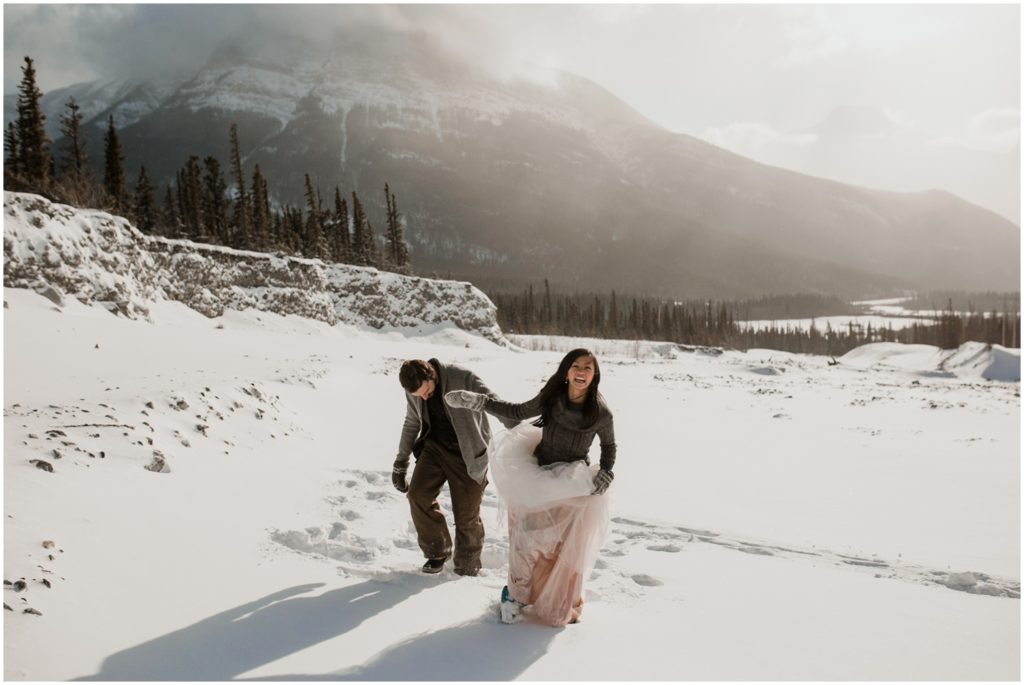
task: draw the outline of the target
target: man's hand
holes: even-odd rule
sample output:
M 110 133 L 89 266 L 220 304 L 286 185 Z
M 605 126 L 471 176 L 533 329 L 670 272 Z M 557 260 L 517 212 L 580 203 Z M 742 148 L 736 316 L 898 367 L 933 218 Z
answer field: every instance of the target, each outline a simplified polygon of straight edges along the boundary
M 467 409 L 476 412 L 483 411 L 487 397 L 482 394 L 464 390 L 455 390 L 447 393 L 444 397 L 446 404 L 452 408 L 463 409 Z
M 600 495 L 605 493 L 614 479 L 614 475 L 611 471 L 600 469 L 593 479 L 594 488 L 591 494 Z
M 394 487 L 401 493 L 407 493 L 409 489 L 406 478 L 408 467 L 408 461 L 400 461 L 396 460 L 393 466 L 392 475 L 392 482 Z

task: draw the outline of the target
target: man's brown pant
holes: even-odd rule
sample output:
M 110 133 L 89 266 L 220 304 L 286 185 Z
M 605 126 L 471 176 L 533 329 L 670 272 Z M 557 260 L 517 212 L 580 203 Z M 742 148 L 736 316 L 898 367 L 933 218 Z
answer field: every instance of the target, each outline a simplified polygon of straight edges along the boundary
M 449 450 L 429 438 L 414 467 L 408 494 L 413 522 L 417 532 L 419 546 L 428 560 L 452 555 L 452 542 L 446 521 L 437 499 L 445 482 L 449 485 L 456 531 L 454 551 L 454 565 L 457 570 L 475 573 L 481 566 L 480 558 L 484 540 L 484 529 L 480 514 L 480 507 L 487 480 L 479 484 L 469 476 L 461 454 Z

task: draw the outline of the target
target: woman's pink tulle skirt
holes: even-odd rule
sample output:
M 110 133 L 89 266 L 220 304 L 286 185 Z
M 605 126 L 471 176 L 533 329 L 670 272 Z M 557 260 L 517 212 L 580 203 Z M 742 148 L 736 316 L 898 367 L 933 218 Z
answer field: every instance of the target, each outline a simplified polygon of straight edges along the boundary
M 509 532 L 509 591 L 512 598 L 531 607 L 530 614 L 542 622 L 554 626 L 561 626 L 579 619 L 583 603 L 583 581 L 590 575 L 609 529 L 608 497 L 591 495 L 594 474 L 599 470 L 580 461 L 540 467 L 532 453 L 541 440 L 541 429 L 529 424 L 520 425 L 495 435 L 488 448 L 491 475 L 503 505 L 508 510 Z

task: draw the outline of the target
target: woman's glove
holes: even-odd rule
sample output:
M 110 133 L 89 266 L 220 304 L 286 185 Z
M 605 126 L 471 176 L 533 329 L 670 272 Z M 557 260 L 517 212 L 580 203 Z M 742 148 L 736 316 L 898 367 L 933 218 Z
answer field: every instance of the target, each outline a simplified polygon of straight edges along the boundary
M 483 394 L 464 390 L 455 390 L 447 393 L 444 397 L 445 402 L 452 408 L 465 409 L 476 412 L 482 411 L 486 403 L 487 396 Z
M 591 494 L 598 495 L 604 494 L 614 479 L 614 474 L 610 471 L 601 468 L 593 478 L 594 489 Z
M 401 493 L 407 493 L 409 488 L 406 477 L 408 466 L 408 460 L 396 460 L 393 465 L 392 476 L 392 482 L 394 487 Z

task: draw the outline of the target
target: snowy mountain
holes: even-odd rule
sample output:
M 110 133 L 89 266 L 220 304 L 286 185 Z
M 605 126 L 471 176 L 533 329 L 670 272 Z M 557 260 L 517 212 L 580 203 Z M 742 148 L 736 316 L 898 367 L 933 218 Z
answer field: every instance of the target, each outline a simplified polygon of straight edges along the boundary
M 4 280 L 7 287 L 32 288 L 62 307 L 72 297 L 83 303 L 97 303 L 129 318 L 149 318 L 153 303 L 168 300 L 180 302 L 208 317 L 221 316 L 226 309 L 248 309 L 317 320 L 332 325 L 339 323 L 383 329 L 412 329 L 448 325 L 472 332 L 499 343 L 504 343 L 491 301 L 470 284 L 402 276 L 373 269 L 269 255 L 145 236 L 123 219 L 103 212 L 77 209 L 28 194 L 5 193 Z
M 942 191 L 899 194 L 827 181 L 760 164 L 694 138 L 664 130 L 597 85 L 567 73 L 548 73 L 534 80 L 501 79 L 446 52 L 426 34 L 367 34 L 360 40 L 338 41 L 326 48 L 282 42 L 259 49 L 225 44 L 202 69 L 121 132 L 131 176 L 144 160 L 153 179 L 167 183 L 191 154 L 228 160 L 228 129 L 237 122 L 247 171 L 260 164 L 276 201 L 302 204 L 303 174 L 311 173 L 326 198 L 338 184 L 344 193 L 356 188 L 373 216 L 380 216 L 384 182 L 390 182 L 408 222 L 414 262 L 421 273 L 447 272 L 485 286 L 521 287 L 546 276 L 555 287 L 723 297 L 766 292 L 820 291 L 864 296 L 898 287 L 926 288 L 1013 289 L 1019 281 L 1019 227 Z M 99 136 L 92 136 L 92 162 L 102 159 Z
M 116 126 L 123 129 L 156 110 L 166 98 L 176 90 L 180 82 L 176 80 L 147 82 L 125 81 L 97 81 L 77 84 L 45 93 L 41 99 L 40 106 L 46 118 L 45 123 L 48 136 L 53 140 L 60 139 L 60 117 L 66 114 L 66 103 L 73 97 L 80 107 L 80 113 L 87 124 L 86 135 L 94 145 L 101 141 L 107 127 L 108 117 L 112 115 Z M 4 126 L 17 118 L 16 95 L 6 95 L 4 102 Z

